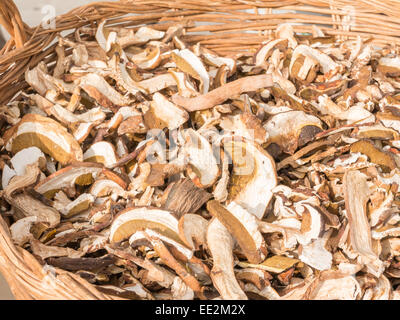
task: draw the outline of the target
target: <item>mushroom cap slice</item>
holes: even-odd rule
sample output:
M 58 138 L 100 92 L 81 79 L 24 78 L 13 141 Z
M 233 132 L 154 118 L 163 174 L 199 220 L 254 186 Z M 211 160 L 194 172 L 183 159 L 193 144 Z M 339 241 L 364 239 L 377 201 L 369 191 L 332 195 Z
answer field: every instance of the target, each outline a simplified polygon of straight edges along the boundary
M 206 232 L 209 222 L 209 221 L 205 219 L 200 215 L 187 213 L 180 218 L 178 226 L 180 239 L 190 248 L 195 249 L 200 245 L 206 245 Z
M 185 246 L 178 242 L 162 234 L 151 229 L 148 229 L 148 228 L 143 231 L 138 231 L 133 234 L 129 239 L 130 246 L 131 245 L 132 245 L 137 241 L 141 242 L 144 240 L 148 240 L 151 244 L 151 240 L 153 236 L 161 240 L 174 248 L 187 259 L 190 260 L 193 256 L 193 251 L 189 249 Z
M 308 114 L 302 111 L 291 111 L 287 112 L 283 112 L 275 115 L 268 120 L 264 126 L 269 135 L 268 144 L 274 143 L 280 146 L 283 151 L 292 155 L 298 147 L 303 145 L 310 141 L 314 138 L 315 134 L 323 130 L 322 123 L 317 117 Z
M 106 179 L 99 179 L 94 182 L 90 189 L 90 194 L 97 198 L 98 197 L 102 197 L 107 196 L 111 194 L 116 194 L 121 195 L 125 192 L 124 191 L 125 188 L 118 183 L 112 180 Z
M 111 226 L 110 233 L 110 242 L 120 242 L 130 237 L 137 231 L 142 231 L 146 229 L 151 229 L 176 241 L 181 244 L 182 242 L 179 237 L 178 220 L 168 211 L 150 207 L 138 207 L 134 208 L 129 208 L 122 211 L 114 220 Z
M 45 153 L 52 157 L 63 165 L 76 161 L 82 161 L 83 157 L 81 147 L 72 135 L 60 124 L 50 118 L 47 118 L 37 114 L 26 114 L 19 123 L 8 130 L 4 135 L 6 149 L 14 154 L 26 148 L 35 146 Z
M 233 170 L 228 187 L 228 202 L 234 201 L 259 219 L 263 217 L 265 211 L 272 197 L 272 190 L 277 184 L 277 175 L 274 161 L 268 153 L 257 144 L 242 138 L 233 137 L 223 140 L 224 151 L 229 155 L 233 165 Z
M 29 147 L 22 150 L 16 153 L 10 161 L 15 171 L 18 176 L 22 176 L 26 174 L 27 165 L 32 164 L 39 162 L 39 167 L 43 168 L 45 166 L 46 160 L 45 156 L 41 150 L 36 147 Z
M 225 209 L 217 200 L 212 200 L 207 203 L 207 210 L 225 226 L 236 240 L 250 263 L 256 264 L 261 262 L 265 258 L 264 253 L 266 253 L 266 247 L 262 236 L 258 229 L 258 225 L 254 216 L 232 201 Z
M 93 162 L 100 163 L 104 164 L 105 167 L 109 167 L 116 163 L 117 162 L 117 158 L 115 152 L 114 146 L 110 143 L 105 141 L 101 141 L 91 145 L 89 149 L 83 154 L 83 160 L 87 162 Z
M 189 176 L 196 185 L 201 188 L 206 188 L 212 185 L 218 179 L 220 172 L 216 158 L 214 157 L 212 148 L 207 139 L 193 129 L 188 129 L 183 132 L 186 142 L 183 148 L 184 153 L 189 156 L 189 165 L 188 172 Z
M 74 215 L 78 214 L 90 208 L 90 207 L 93 203 L 95 199 L 94 198 L 91 194 L 85 193 L 81 194 L 78 198 L 71 202 L 59 211 L 62 214 L 66 217 L 70 217 Z
M 171 102 L 165 97 L 160 93 L 156 92 L 153 96 L 153 100 L 149 109 L 144 115 L 144 121 L 147 127 L 151 129 L 162 129 L 167 128 L 171 130 L 175 129 L 187 122 L 189 118 L 189 114 L 185 110 Z
M 350 145 L 350 152 L 355 153 L 359 152 L 368 156 L 369 160 L 373 163 L 377 164 L 381 167 L 383 172 L 389 172 L 397 167 L 394 157 L 388 152 L 383 151 L 374 145 L 371 141 L 367 140 L 360 140 Z
M 260 120 L 252 114 L 246 112 L 237 115 L 231 116 L 227 116 L 222 119 L 220 123 L 221 128 L 226 131 L 232 131 L 235 135 L 242 136 L 250 140 L 254 140 L 256 142 L 261 145 L 266 142 L 268 138 L 268 134 L 266 130 L 262 125 Z
M 247 300 L 248 298 L 239 285 L 234 273 L 234 266 L 233 249 L 235 242 L 228 230 L 225 227 L 217 218 L 213 218 L 210 223 L 207 229 L 207 244 L 213 258 L 213 267 L 211 273 L 211 278 L 214 285 L 224 300 Z
M 172 52 L 172 57 L 176 64 L 179 69 L 191 75 L 194 79 L 200 80 L 202 87 L 202 94 L 206 94 L 208 92 L 210 83 L 209 75 L 202 62 L 193 52 L 188 49 L 184 49 L 177 52 Z
M 109 108 L 115 106 L 125 106 L 131 103 L 130 99 L 122 95 L 112 87 L 108 83 L 104 78 L 99 75 L 95 73 L 90 73 L 80 78 L 79 86 L 92 98 L 96 100 L 101 106 Z
M 389 57 L 383 57 L 379 59 L 378 63 L 377 70 L 389 76 L 396 77 L 400 75 L 400 57 L 391 58 Z
M 323 72 L 329 78 L 339 71 L 340 66 L 335 62 L 326 54 L 323 53 L 316 49 L 310 47 L 302 44 L 297 46 L 293 52 L 289 68 L 289 69 L 292 74 L 292 69 L 300 57 L 304 57 L 304 61 L 307 59 L 314 61 L 321 66 Z
M 83 185 L 87 185 L 92 183 L 94 178 L 96 178 L 103 170 L 103 166 L 99 164 L 95 163 L 76 163 L 57 171 L 40 182 L 35 186 L 35 191 L 44 194 L 51 192 L 57 191 L 63 188 L 73 187 L 74 184 Z

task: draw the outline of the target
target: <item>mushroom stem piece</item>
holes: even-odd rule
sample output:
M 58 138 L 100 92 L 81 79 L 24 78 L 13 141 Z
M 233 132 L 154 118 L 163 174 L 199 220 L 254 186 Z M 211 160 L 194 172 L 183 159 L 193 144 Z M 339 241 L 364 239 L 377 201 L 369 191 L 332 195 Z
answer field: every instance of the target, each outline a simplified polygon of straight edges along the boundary
M 172 96 L 172 101 L 176 104 L 181 106 L 190 112 L 208 109 L 222 103 L 231 97 L 238 95 L 244 92 L 255 91 L 259 89 L 273 86 L 273 80 L 271 74 L 263 74 L 265 75 L 248 76 L 226 84 L 215 89 L 206 94 L 191 98 L 187 98 L 177 95 Z

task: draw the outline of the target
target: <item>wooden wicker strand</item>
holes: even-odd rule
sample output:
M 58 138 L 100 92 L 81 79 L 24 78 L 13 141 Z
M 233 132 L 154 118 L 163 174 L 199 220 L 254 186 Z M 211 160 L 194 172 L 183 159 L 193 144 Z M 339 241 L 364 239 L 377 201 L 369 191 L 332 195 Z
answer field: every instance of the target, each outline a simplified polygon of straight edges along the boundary
M 56 18 L 56 29 L 45 29 L 40 25 L 33 29 L 24 23 L 18 10 L 12 0 L 0 0 L 0 23 L 12 37 L 0 51 L 0 105 L 8 104 L 15 95 L 29 87 L 24 79 L 25 72 L 42 61 L 51 66 L 57 59 L 55 52 L 56 40 L 61 31 L 70 31 L 72 38 L 74 29 L 82 27 L 96 27 L 98 22 L 108 18 L 108 25 L 119 26 L 136 29 L 143 24 L 150 25 L 153 29 L 164 30 L 176 23 L 183 24 L 188 32 L 182 39 L 190 45 L 198 43 L 222 55 L 232 55 L 246 51 L 254 52 L 262 42 L 273 35 L 277 26 L 284 23 L 291 23 L 296 33 L 312 33 L 312 25 L 317 25 L 328 35 L 336 36 L 340 39 L 355 39 L 359 37 L 370 40 L 380 45 L 400 45 L 400 0 L 360 0 L 356 2 L 349 0 L 220 0 L 213 1 L 205 0 L 131 0 L 108 2 L 97 2 L 77 8 Z M 100 292 L 85 280 L 74 274 L 56 268 L 44 267 L 27 251 L 13 244 L 6 222 L 0 216 L 0 271 L 5 277 L 16 299 L 112 299 L 116 298 Z M 354 25 L 344 26 L 346 7 L 354 7 Z

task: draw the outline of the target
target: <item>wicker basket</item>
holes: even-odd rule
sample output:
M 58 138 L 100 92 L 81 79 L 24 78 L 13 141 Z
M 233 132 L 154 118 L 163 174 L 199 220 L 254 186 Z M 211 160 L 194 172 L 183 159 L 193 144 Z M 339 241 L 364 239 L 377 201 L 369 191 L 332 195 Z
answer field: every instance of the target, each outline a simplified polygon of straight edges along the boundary
M 17 8 L 12 0 L 1 0 L 0 5 L 0 22 L 12 37 L 0 52 L 0 104 L 7 104 L 19 91 L 29 87 L 24 78 L 25 71 L 43 60 L 49 64 L 56 60 L 55 46 L 54 41 L 60 32 L 88 25 L 93 25 L 103 19 L 108 19 L 109 24 L 135 28 L 145 24 L 164 31 L 172 24 L 179 22 L 186 27 L 187 33 L 182 39 L 190 44 L 200 43 L 221 55 L 230 55 L 246 50 L 256 50 L 260 43 L 273 35 L 276 27 L 283 23 L 291 23 L 296 33 L 311 33 L 314 23 L 327 34 L 346 39 L 351 39 L 359 36 L 382 45 L 400 45 L 400 0 L 360 0 L 356 2 L 347 0 L 218 0 L 214 1 L 204 0 L 149 0 L 105 2 L 93 3 L 76 9 L 56 18 L 56 29 L 31 28 L 23 22 Z M 103 294 L 85 280 L 74 274 L 56 268 L 47 270 L 28 252 L 12 243 L 7 225 L 0 216 L 0 272 L 4 275 L 17 299 L 114 299 L 114 297 Z

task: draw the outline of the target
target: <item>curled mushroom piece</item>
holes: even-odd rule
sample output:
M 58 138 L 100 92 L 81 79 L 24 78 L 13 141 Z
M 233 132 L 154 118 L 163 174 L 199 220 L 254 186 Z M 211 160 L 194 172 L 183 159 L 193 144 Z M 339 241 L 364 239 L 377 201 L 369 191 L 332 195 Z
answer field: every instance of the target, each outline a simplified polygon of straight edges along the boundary
M 233 263 L 234 263 L 232 250 L 234 246 L 234 241 L 228 230 L 224 226 L 217 218 L 213 218 L 207 229 L 207 244 L 213 258 L 213 267 L 211 273 L 211 280 L 223 299 L 228 300 L 247 300 L 248 298 L 239 285 L 235 277 Z
M 161 94 L 157 92 L 153 95 L 153 100 L 148 111 L 144 115 L 144 121 L 148 128 L 153 129 L 160 129 L 167 128 L 171 130 L 177 128 L 183 124 L 189 119 L 189 115 L 186 111 L 172 103 L 166 98 Z

